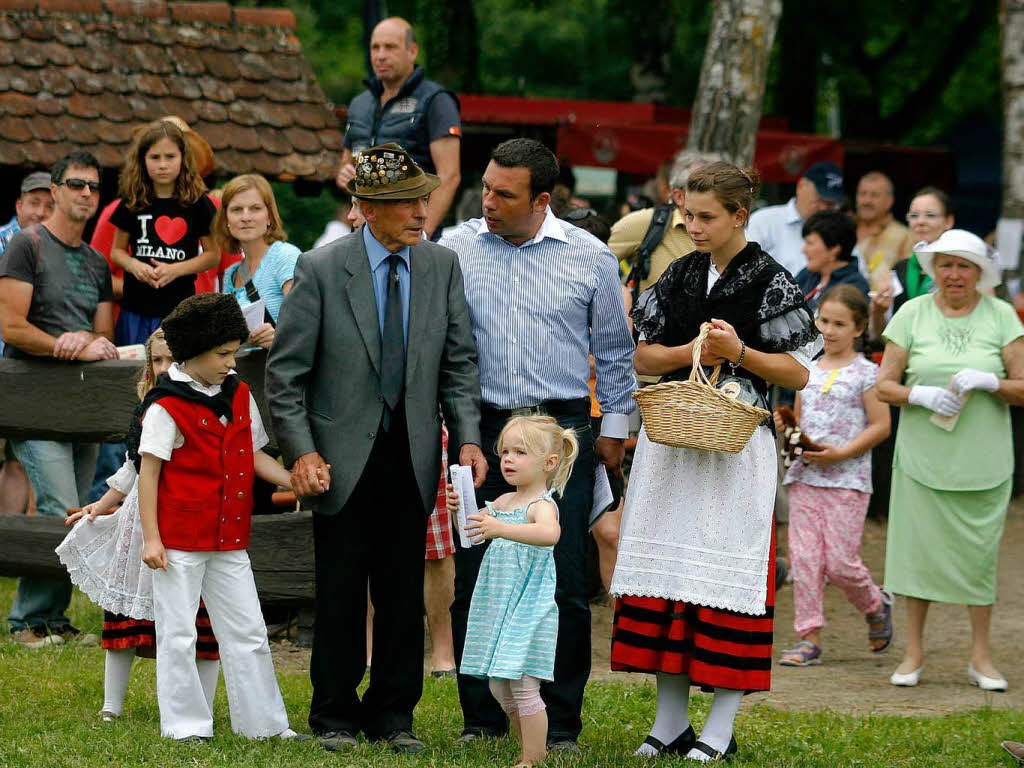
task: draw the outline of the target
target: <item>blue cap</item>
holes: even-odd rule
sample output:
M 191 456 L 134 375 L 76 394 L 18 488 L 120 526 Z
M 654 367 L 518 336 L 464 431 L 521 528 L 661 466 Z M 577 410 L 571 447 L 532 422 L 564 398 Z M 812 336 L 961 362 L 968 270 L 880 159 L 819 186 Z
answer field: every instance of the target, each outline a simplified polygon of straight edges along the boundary
M 819 195 L 825 199 L 837 202 L 842 202 L 845 196 L 843 174 L 842 169 L 833 162 L 818 162 L 809 167 L 803 176 L 811 181 L 815 186 Z

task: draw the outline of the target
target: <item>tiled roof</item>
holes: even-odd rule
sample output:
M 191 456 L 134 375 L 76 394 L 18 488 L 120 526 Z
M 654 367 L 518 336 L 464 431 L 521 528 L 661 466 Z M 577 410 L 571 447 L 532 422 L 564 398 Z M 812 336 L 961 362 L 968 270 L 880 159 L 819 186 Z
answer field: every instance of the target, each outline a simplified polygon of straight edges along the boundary
M 0 166 L 48 166 L 73 148 L 92 150 L 104 167 L 119 167 L 135 125 L 167 115 L 178 115 L 209 141 L 215 153 L 215 173 L 227 175 L 253 171 L 284 180 L 299 178 L 324 181 L 334 176 L 343 137 L 294 33 L 295 17 L 288 9 L 233 8 L 224 2 L 165 2 L 161 0 L 0 0 Z

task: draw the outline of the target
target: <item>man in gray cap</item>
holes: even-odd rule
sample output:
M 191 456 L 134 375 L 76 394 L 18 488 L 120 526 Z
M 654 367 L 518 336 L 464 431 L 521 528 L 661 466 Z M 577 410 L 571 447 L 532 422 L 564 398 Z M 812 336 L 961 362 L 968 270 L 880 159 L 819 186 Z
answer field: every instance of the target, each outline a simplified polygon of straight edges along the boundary
M 52 215 L 54 203 L 50 188 L 51 182 L 49 172 L 38 171 L 29 174 L 23 179 L 20 190 L 20 195 L 15 204 L 16 215 L 7 224 L 0 228 L 0 253 L 2 253 L 13 236 L 22 229 L 38 223 Z
M 759 209 L 750 216 L 746 236 L 748 241 L 756 242 L 780 264 L 794 276 L 808 265 L 802 249 L 804 243 L 802 231 L 803 223 L 813 214 L 819 211 L 838 208 L 844 197 L 844 183 L 842 170 L 833 162 L 818 162 L 809 167 L 797 183 L 795 196 L 785 204 Z

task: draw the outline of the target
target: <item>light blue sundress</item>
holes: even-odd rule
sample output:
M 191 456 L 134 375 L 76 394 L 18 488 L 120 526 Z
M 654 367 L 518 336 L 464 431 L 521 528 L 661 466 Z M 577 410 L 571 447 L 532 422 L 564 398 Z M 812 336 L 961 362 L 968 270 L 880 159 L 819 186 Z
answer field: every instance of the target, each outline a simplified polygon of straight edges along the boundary
M 544 680 L 552 680 L 558 627 L 558 615 L 555 601 L 556 573 L 552 547 L 531 545 L 499 538 L 491 541 L 482 561 L 470 608 L 460 673 L 480 677 L 518 679 L 528 675 Z M 488 512 L 507 524 L 523 524 L 527 522 L 527 507 L 505 512 L 486 501 Z M 540 498 L 551 502 L 551 491 Z

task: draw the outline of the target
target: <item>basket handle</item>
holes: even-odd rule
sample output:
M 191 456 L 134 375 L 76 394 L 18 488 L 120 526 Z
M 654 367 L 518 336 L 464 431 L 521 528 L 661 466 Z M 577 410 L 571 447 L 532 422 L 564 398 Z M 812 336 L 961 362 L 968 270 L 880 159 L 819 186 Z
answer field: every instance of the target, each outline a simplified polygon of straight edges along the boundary
M 712 328 L 711 323 L 706 322 L 701 325 L 699 334 L 695 341 L 692 351 L 692 360 L 691 371 L 689 377 L 689 381 L 697 381 L 708 385 L 714 387 L 718 380 L 721 368 L 721 364 L 715 366 L 709 378 L 699 363 L 703 344 Z

